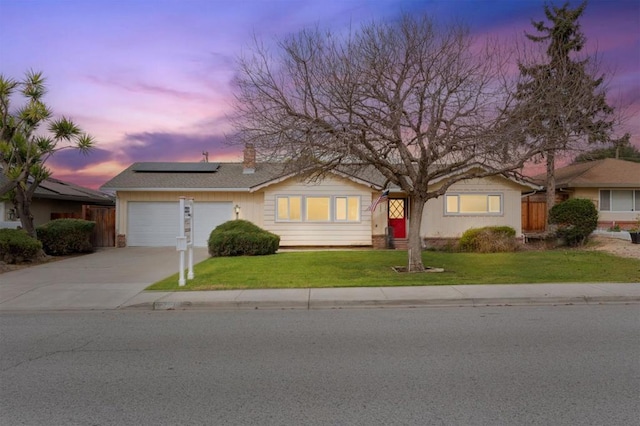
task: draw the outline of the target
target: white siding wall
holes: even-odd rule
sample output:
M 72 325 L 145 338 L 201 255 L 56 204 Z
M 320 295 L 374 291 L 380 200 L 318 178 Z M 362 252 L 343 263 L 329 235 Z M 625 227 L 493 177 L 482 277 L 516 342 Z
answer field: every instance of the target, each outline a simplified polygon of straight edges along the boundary
M 339 246 L 372 245 L 371 231 L 372 233 L 371 212 L 366 210 L 371 202 L 371 190 L 364 186 L 356 184 L 340 177 L 329 176 L 319 183 L 306 183 L 293 178 L 279 184 L 266 188 L 264 194 L 264 214 L 263 227 L 281 237 L 280 246 Z M 276 196 L 291 196 L 289 195 L 312 196 L 360 196 L 360 222 L 276 222 L 275 217 L 275 208 Z
M 476 179 L 455 183 L 447 192 L 451 193 L 499 193 L 503 195 L 503 212 L 499 215 L 458 215 L 446 216 L 444 203 L 445 197 L 429 200 L 426 205 L 423 214 L 421 232 L 423 238 L 459 238 L 468 228 L 477 228 L 487 226 L 510 226 L 516 230 L 516 235 L 522 235 L 521 200 L 521 193 L 524 187 L 501 177 L 490 177 L 492 178 Z

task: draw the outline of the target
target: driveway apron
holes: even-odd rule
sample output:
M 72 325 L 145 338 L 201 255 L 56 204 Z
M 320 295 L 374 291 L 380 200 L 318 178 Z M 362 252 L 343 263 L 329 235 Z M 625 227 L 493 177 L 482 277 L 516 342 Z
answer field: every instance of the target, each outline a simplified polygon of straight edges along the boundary
M 94 253 L 0 274 L 0 311 L 31 310 L 98 309 L 116 309 L 141 292 L 150 284 L 178 272 L 179 266 L 179 254 L 174 247 L 128 247 L 101 249 Z M 206 259 L 208 255 L 206 248 L 195 248 L 194 253 L 194 264 Z

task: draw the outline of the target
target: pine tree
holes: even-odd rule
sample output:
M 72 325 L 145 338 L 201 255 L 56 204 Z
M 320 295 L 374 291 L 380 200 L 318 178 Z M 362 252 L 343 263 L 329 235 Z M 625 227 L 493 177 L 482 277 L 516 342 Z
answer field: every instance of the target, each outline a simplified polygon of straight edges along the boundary
M 547 212 L 555 205 L 555 164 L 557 155 L 585 144 L 609 142 L 613 127 L 613 109 L 607 102 L 603 76 L 596 76 L 597 65 L 594 58 L 579 54 L 585 46 L 586 39 L 581 30 L 579 20 L 588 4 L 584 2 L 573 10 L 567 2 L 561 7 L 545 6 L 544 10 L 548 23 L 541 21 L 531 21 L 538 34 L 526 34 L 527 39 L 546 46 L 546 54 L 538 61 L 518 62 L 522 82 L 518 85 L 516 114 L 530 143 L 543 144 L 546 167 Z

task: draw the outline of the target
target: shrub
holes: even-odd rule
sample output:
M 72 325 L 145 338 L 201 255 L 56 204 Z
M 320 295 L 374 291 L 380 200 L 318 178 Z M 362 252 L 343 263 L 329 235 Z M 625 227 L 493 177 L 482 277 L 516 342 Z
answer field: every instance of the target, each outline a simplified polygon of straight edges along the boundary
M 552 207 L 549 216 L 549 223 L 557 225 L 556 235 L 561 238 L 570 246 L 575 246 L 583 244 L 587 240 L 589 235 L 597 228 L 598 218 L 598 213 L 596 207 L 590 200 L 586 199 L 573 198 L 567 200 Z
M 26 231 L 19 229 L 0 229 L 0 260 L 10 264 L 16 263 L 29 262 L 36 260 L 41 254 L 42 250 L 42 244 L 37 240 L 29 236 Z
M 468 229 L 461 237 L 459 241 L 459 246 L 460 250 L 465 251 L 485 253 L 504 252 L 511 252 L 517 250 L 517 244 L 515 238 L 516 231 L 511 227 L 507 226 L 489 226 L 491 227 L 475 228 Z
M 224 223 L 215 228 L 211 233 L 208 242 L 209 253 L 212 257 L 225 256 L 260 255 L 274 254 L 279 247 L 280 237 L 261 228 L 246 220 L 232 220 Z
M 36 231 L 38 238 L 42 243 L 45 253 L 52 255 L 65 255 L 75 253 L 85 253 L 93 251 L 93 247 L 90 241 L 91 234 L 96 222 L 79 219 L 56 219 L 38 227 Z

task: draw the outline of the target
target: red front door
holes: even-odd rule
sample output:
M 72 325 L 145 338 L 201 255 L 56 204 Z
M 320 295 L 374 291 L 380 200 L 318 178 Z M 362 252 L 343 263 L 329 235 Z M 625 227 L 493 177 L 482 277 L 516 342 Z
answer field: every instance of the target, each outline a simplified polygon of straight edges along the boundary
M 397 199 L 393 198 L 389 199 L 388 208 L 388 226 L 393 228 L 393 234 L 394 238 L 398 239 L 402 239 L 406 238 L 406 199 Z

